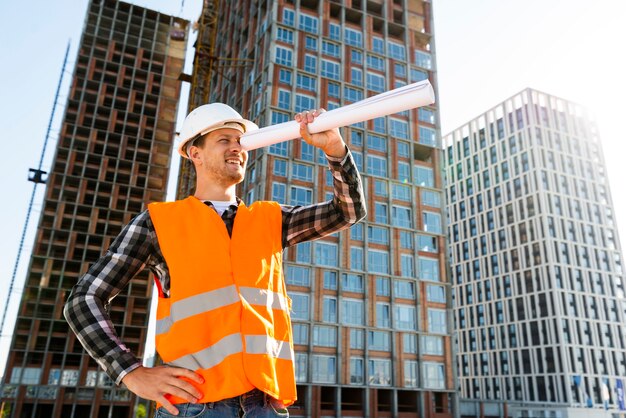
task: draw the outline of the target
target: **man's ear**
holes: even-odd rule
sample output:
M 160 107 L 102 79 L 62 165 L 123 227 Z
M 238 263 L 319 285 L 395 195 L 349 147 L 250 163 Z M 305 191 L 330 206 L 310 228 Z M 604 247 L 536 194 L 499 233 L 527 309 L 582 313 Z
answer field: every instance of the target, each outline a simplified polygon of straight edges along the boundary
M 200 164 L 201 162 L 199 157 L 200 151 L 200 149 L 196 146 L 192 145 L 189 150 L 188 153 L 190 160 L 195 163 Z

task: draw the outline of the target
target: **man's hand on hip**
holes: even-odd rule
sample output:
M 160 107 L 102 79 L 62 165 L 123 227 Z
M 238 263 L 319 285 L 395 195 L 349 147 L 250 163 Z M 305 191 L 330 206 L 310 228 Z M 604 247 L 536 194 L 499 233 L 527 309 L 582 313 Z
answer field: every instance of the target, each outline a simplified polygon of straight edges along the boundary
M 305 111 L 295 115 L 295 121 L 300 124 L 300 134 L 307 143 L 323 150 L 325 154 L 333 157 L 342 158 L 347 154 L 346 145 L 342 138 L 338 128 L 333 129 L 313 134 L 309 133 L 307 125 L 315 120 L 315 118 L 326 111 L 323 109 L 316 109 L 318 110 Z
M 140 367 L 127 374 L 122 380 L 128 389 L 140 397 L 160 403 L 170 414 L 177 415 L 179 410 L 165 397 L 166 393 L 186 400 L 191 403 L 195 403 L 204 396 L 193 385 L 178 377 L 185 377 L 200 384 L 204 383 L 203 377 L 187 369 L 165 366 L 160 366 L 151 368 Z

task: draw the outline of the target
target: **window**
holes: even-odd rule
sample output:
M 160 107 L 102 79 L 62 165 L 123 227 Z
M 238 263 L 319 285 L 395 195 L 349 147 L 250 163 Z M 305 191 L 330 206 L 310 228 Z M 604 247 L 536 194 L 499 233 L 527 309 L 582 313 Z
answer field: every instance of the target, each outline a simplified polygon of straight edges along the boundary
M 436 213 L 424 211 L 422 215 L 423 215 L 423 227 L 424 231 L 439 234 L 441 234 L 442 230 L 441 223 L 441 215 Z
M 324 289 L 335 290 L 337 289 L 337 273 L 338 272 L 325 270 L 323 274 L 323 283 Z
M 301 180 L 311 182 L 313 181 L 313 167 L 309 165 L 301 164 L 297 163 L 293 163 L 292 168 L 292 175 L 293 179 Z
M 391 360 L 387 359 L 369 359 L 369 382 L 371 385 L 382 386 L 391 386 Z
M 350 232 L 351 238 L 352 240 L 361 241 L 363 240 L 363 223 L 359 223 L 354 225 L 350 228 Z
M 389 279 L 384 277 L 377 277 L 376 280 L 376 295 L 381 296 L 390 296 L 390 288 Z
M 416 294 L 415 293 L 415 283 L 411 281 L 403 280 L 394 280 L 394 293 L 396 298 L 415 299 Z M 410 254 L 411 262 L 413 257 Z
M 414 168 L 414 178 L 415 184 L 419 186 L 430 187 L 434 188 L 434 173 L 432 168 L 428 167 L 419 166 L 415 165 Z
M 394 306 L 394 328 L 401 330 L 417 330 L 416 311 L 415 306 L 400 304 L 396 303 Z
M 389 274 L 389 256 L 388 252 L 381 251 L 377 250 L 368 250 L 368 269 L 370 272 L 377 273 Z
M 345 43 L 352 46 L 361 48 L 363 46 L 362 37 L 362 32 L 349 28 L 346 27 L 344 30 Z
M 272 200 L 282 204 L 286 204 L 286 185 L 281 183 L 273 182 L 272 185 Z
M 364 359 L 357 357 L 350 357 L 350 384 L 358 384 L 360 385 L 364 383 Z
M 288 49 L 281 47 L 276 47 L 276 56 L 275 60 L 277 64 L 280 64 L 288 67 L 292 66 L 292 62 L 293 52 L 289 49 Z
M 281 68 L 279 71 L 279 82 L 289 85 L 293 84 L 292 83 L 292 72 L 289 70 Z
M 337 330 L 335 327 L 327 326 L 314 326 L 313 331 L 313 344 L 317 346 L 330 347 L 337 347 Z
M 292 307 L 291 318 L 294 320 L 309 320 L 309 295 L 305 294 L 297 293 L 290 293 L 289 295 L 292 300 Z
M 12 373 L 10 381 L 11 384 L 15 384 L 38 385 L 40 382 L 41 372 L 41 368 L 31 367 L 15 367 L 12 369 Z M 76 373 L 75 384 L 78 380 L 78 371 L 75 371 Z M 65 372 L 74 372 L 68 370 L 63 372 L 65 377 Z M 64 385 L 68 385 L 67 383 L 61 383 Z
M 389 245 L 389 230 L 386 228 L 374 226 L 368 226 L 368 239 L 370 243 L 376 244 Z
M 401 275 L 405 277 L 413 277 L 415 276 L 414 267 L 414 259 L 413 255 L 407 254 L 401 254 Z
M 353 274 L 347 273 L 342 273 L 342 289 L 343 291 L 363 293 L 364 289 L 364 280 L 362 275 Z
M 340 41 L 341 39 L 341 27 L 339 24 L 331 23 L 329 25 L 329 37 L 333 40 Z
M 429 362 L 422 362 L 423 380 L 423 387 L 431 389 L 445 389 L 445 371 L 443 363 Z
M 408 143 L 401 141 L 397 141 L 396 143 L 397 147 L 397 151 L 398 157 L 402 157 L 409 158 L 410 156 L 410 147 Z
M 429 302 L 446 303 L 445 296 L 445 290 L 444 286 L 436 285 L 427 285 L 427 299 Z
M 340 85 L 336 83 L 330 82 L 327 83 L 328 96 L 330 97 L 339 98 L 340 96 Z M 328 105 L 329 110 L 333 110 L 330 104 L 333 103 L 329 101 L 329 107 Z M 339 106 L 338 104 L 337 107 Z
M 315 259 L 318 265 L 325 266 L 334 267 L 338 267 L 337 250 L 337 244 L 325 242 L 321 242 L 317 241 L 319 242 L 315 242 Z
M 304 353 L 295 353 L 295 378 L 298 383 L 307 381 L 308 359 L 308 355 Z
M 368 347 L 370 350 L 383 351 L 390 351 L 391 347 L 390 340 L 390 333 L 385 331 L 369 331 L 368 336 Z
M 382 157 L 371 155 L 367 155 L 367 173 L 371 175 L 384 177 L 388 177 L 387 172 L 387 160 Z
M 358 86 L 362 86 L 363 84 L 363 72 L 361 69 L 355 68 L 351 68 L 351 83 Z
M 384 71 L 384 61 L 382 58 L 372 55 L 368 54 L 367 57 L 367 66 L 369 69 L 373 69 L 379 71 Z
M 341 303 L 342 311 L 342 324 L 347 325 L 364 325 L 363 300 L 355 299 L 343 298 Z
M 374 193 L 379 196 L 387 197 L 388 195 L 388 191 L 387 182 L 383 180 L 375 179 L 374 182 Z
M 419 257 L 419 271 L 420 279 L 425 280 L 438 281 L 440 280 L 439 269 L 439 260 L 437 259 L 423 257 Z
M 397 176 L 398 180 L 399 180 L 404 183 L 408 183 L 410 180 L 410 167 L 409 163 L 400 161 L 399 163 L 398 161 L 398 171 Z
M 410 202 L 411 200 L 411 192 L 412 190 L 410 186 L 404 185 L 394 183 L 393 185 L 392 183 L 392 197 L 395 199 L 403 201 Z
M 309 54 L 305 54 L 304 59 L 304 70 L 307 72 L 313 73 L 317 73 L 317 57 L 313 55 Z
M 363 329 L 357 329 L 351 328 L 350 331 L 350 348 L 353 349 L 364 349 L 364 333 Z
M 285 271 L 285 279 L 287 284 L 299 286 L 310 286 L 310 269 L 305 267 L 299 266 L 287 265 Z
M 382 38 L 374 36 L 373 38 L 372 36 L 372 51 L 376 53 L 383 54 L 384 54 L 384 42 Z
M 424 71 L 413 68 L 410 69 L 411 82 L 417 82 L 428 79 L 428 73 Z
M 306 90 L 317 92 L 317 87 L 316 78 L 302 74 L 297 74 L 297 87 Z M 296 106 L 299 106 L 298 97 L 304 97 L 308 100 L 310 100 L 310 105 L 314 107 L 303 107 L 302 110 L 309 110 L 314 108 L 315 104 L 315 98 L 308 96 L 303 96 L 296 94 Z M 295 111 L 299 112 L 300 110 Z M 307 106 L 306 104 L 303 106 Z
M 368 134 L 367 137 L 367 145 L 369 149 L 384 152 L 388 151 L 387 150 L 387 139 L 381 136 L 372 134 Z
M 431 55 L 428 53 L 422 51 L 416 50 L 414 52 L 414 58 L 415 64 L 421 67 L 429 70 L 432 69 L 432 64 Z
M 412 213 L 411 208 L 398 206 L 392 206 L 392 224 L 399 227 L 412 228 Z
M 312 383 L 336 383 L 336 357 L 332 356 L 322 355 L 312 355 Z
M 278 176 L 286 177 L 287 175 L 287 162 L 286 160 L 278 159 L 274 159 L 273 166 L 273 173 Z
M 290 44 L 293 44 L 293 31 L 291 30 L 280 27 L 278 27 L 277 30 L 277 40 Z
M 302 242 L 298 244 L 297 243 L 296 249 L 297 247 L 296 261 L 300 263 L 310 264 L 311 262 L 311 242 Z
M 390 306 L 388 303 L 378 302 L 376 304 L 376 326 L 380 328 L 389 328 L 391 325 L 391 315 Z
M 403 352 L 406 353 L 413 354 L 417 354 L 417 336 L 416 334 L 404 333 L 403 336 Z
M 372 120 L 373 124 L 373 128 L 374 132 L 375 132 L 383 134 L 387 134 L 386 125 L 386 121 L 385 117 L 377 117 Z
M 435 122 L 435 112 L 431 109 L 420 107 L 418 110 L 418 118 L 419 120 L 427 123 L 434 124 Z
M 436 146 L 436 132 L 434 129 L 422 126 L 420 126 L 419 129 L 419 143 L 431 146 Z
M 339 63 L 323 59 L 321 61 L 321 76 L 336 80 L 340 80 L 340 68 Z
M 363 99 L 363 94 L 362 90 L 361 90 L 346 86 L 344 86 L 344 95 L 346 100 L 348 101 L 355 102 L 359 101 Z
M 436 334 L 445 334 L 447 331 L 447 327 L 446 312 L 445 310 L 429 308 L 428 311 L 428 332 Z
M 318 39 L 311 36 L 306 36 L 305 39 L 305 49 L 315 51 L 319 50 L 318 49 Z
M 354 159 L 355 164 L 358 170 L 361 172 L 363 171 L 363 163 L 362 158 L 363 160 L 362 153 L 357 151 L 352 151 L 352 155 Z
M 370 90 L 377 92 L 384 92 L 385 90 L 385 84 L 384 77 L 380 75 L 367 72 L 367 88 Z
M 401 231 L 403 230 L 399 231 L 400 235 L 400 247 L 404 249 L 412 249 L 414 248 L 413 241 L 413 236 L 412 232 L 406 231 Z
M 337 300 L 335 297 L 325 296 L 323 298 L 323 322 L 332 323 L 337 323 Z
M 293 332 L 294 344 L 300 344 L 304 345 L 308 344 L 308 325 L 299 323 L 293 323 Z
M 278 95 L 278 107 L 279 107 L 286 110 L 291 110 L 291 94 L 290 92 L 286 90 L 280 89 Z
M 340 49 L 339 45 L 336 44 L 328 41 L 322 41 L 322 53 L 329 56 L 339 58 L 341 54 L 340 53 Z
M 406 65 L 396 62 L 394 65 L 394 73 L 396 77 L 405 79 L 407 76 L 407 69 Z
M 434 355 L 444 355 L 444 349 L 443 338 L 438 336 L 422 335 L 420 338 L 421 349 L 423 354 Z
M 387 44 L 389 52 L 389 56 L 395 60 L 406 61 L 406 50 L 404 46 L 400 44 L 390 41 L 389 40 Z
M 427 190 L 422 190 L 421 193 L 422 200 L 422 204 L 433 207 L 441 207 L 441 200 L 440 193 L 438 192 Z
M 375 202 L 375 222 L 380 223 L 387 224 L 388 222 L 388 208 L 387 204 L 379 202 Z
M 417 372 L 418 366 L 418 362 L 414 360 L 404 360 L 404 387 L 418 387 Z
M 301 143 L 301 159 L 306 161 L 313 162 L 314 162 L 314 159 L 315 147 L 303 141 Z
M 318 18 L 302 13 L 299 16 L 299 29 L 313 34 L 318 34 Z
M 287 25 L 288 26 L 294 26 L 295 20 L 295 11 L 290 9 L 285 8 L 284 10 L 283 8 L 283 16 L 282 20 L 283 24 Z
M 356 64 L 361 65 L 363 61 L 363 56 L 362 52 L 354 49 L 351 52 L 351 60 L 352 64 Z
M 295 206 L 298 205 L 304 206 L 312 204 L 312 191 L 313 190 L 297 186 L 290 186 L 290 203 Z

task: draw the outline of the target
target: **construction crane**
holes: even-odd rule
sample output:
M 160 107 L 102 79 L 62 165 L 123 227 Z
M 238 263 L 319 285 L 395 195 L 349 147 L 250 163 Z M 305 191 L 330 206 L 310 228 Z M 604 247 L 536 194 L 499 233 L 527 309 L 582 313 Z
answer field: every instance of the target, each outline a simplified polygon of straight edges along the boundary
M 0 336 L 4 336 L 3 332 L 10 302 L 12 297 L 13 291 L 26 236 L 38 185 L 46 183 L 47 172 L 43 171 L 42 168 L 44 161 L 47 145 L 50 138 L 57 104 L 70 49 L 70 42 L 68 42 L 62 68 L 55 95 L 54 102 L 48 124 L 45 138 L 39 162 L 38 167 L 29 169 L 28 181 L 34 182 L 29 203 L 25 221 L 12 274 L 9 286 L 8 293 L 0 323 Z
M 253 60 L 248 59 L 220 57 L 216 56 L 216 51 L 218 31 L 218 22 L 221 0 L 204 0 L 202 12 L 197 24 L 197 37 L 194 56 L 193 71 L 191 75 L 181 74 L 180 79 L 191 83 L 187 113 L 199 106 L 208 103 L 211 89 L 211 80 L 216 73 L 223 76 L 222 69 L 227 68 L 252 66 Z M 191 194 L 195 176 L 191 161 L 182 158 L 179 172 L 176 198 L 186 197 Z

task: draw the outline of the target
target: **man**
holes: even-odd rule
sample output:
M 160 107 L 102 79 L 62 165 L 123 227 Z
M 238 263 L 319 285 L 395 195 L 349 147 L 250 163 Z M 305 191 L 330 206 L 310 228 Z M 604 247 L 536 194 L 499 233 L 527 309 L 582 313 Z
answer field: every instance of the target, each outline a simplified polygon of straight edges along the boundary
M 65 306 L 65 317 L 85 348 L 117 384 L 123 383 L 138 396 L 155 401 L 160 405 L 156 417 L 171 415 L 201 417 L 235 416 L 260 417 L 289 416 L 285 407 L 296 400 L 294 353 L 289 313 L 290 305 L 282 273 L 282 249 L 304 241 L 317 239 L 353 225 L 365 216 L 362 185 L 356 167 L 338 129 L 309 135 L 307 127 L 323 110 L 299 113 L 295 117 L 304 140 L 326 153 L 334 180 L 334 198 L 330 201 L 305 207 L 280 205 L 274 202 L 256 202 L 248 208 L 235 194 L 236 185 L 243 181 L 248 157 L 239 142 L 241 133 L 259 128 L 222 103 L 200 106 L 188 115 L 181 130 L 180 154 L 192 161 L 196 171 L 195 195 L 176 202 L 153 203 L 126 226 L 107 251 L 77 283 Z M 155 347 L 166 365 L 152 368 L 145 368 L 118 338 L 105 307 L 144 266 L 154 273 L 159 292 Z

